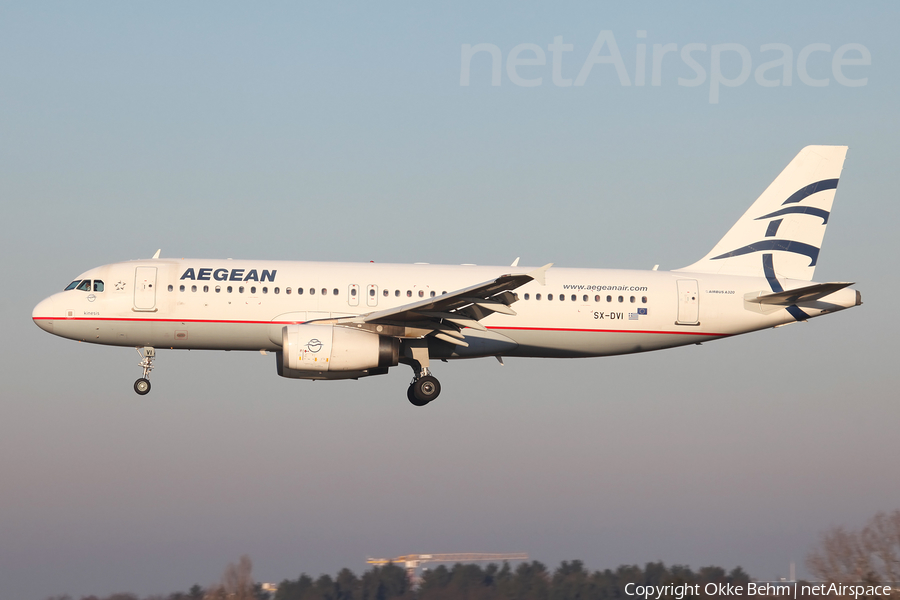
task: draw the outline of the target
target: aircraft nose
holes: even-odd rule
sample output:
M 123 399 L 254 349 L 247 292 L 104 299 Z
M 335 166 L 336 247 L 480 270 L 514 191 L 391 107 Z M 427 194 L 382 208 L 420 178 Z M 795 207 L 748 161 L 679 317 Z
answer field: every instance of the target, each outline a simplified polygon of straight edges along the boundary
M 52 333 L 53 331 L 53 320 L 56 315 L 55 315 L 53 310 L 54 306 L 53 298 L 51 297 L 43 300 L 34 307 L 32 318 L 37 326 L 46 331 Z

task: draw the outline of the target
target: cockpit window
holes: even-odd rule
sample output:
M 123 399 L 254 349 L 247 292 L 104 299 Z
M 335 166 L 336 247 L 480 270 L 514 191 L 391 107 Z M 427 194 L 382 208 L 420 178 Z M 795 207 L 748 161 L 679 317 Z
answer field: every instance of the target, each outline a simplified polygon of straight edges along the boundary
M 65 289 L 65 291 L 67 291 L 75 289 L 78 284 L 81 283 L 81 280 L 76 280 L 69 284 Z
M 104 290 L 104 282 L 101 280 L 94 280 L 93 283 L 93 291 L 96 292 L 103 292 Z
M 83 280 L 76 288 L 77 290 L 82 291 L 91 291 L 91 280 Z

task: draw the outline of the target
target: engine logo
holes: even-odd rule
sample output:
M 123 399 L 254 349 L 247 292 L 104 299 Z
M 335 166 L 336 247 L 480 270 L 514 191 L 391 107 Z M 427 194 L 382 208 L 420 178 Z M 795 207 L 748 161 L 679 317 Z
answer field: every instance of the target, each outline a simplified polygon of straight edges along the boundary
M 323 345 L 321 341 L 313 337 L 306 345 L 307 350 L 313 353 L 317 353 L 321 350 Z

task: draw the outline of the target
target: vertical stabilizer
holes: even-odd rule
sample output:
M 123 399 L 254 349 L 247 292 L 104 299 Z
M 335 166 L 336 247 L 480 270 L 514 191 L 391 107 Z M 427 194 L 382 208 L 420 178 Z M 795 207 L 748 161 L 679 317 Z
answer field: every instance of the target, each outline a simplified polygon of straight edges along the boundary
M 798 154 L 709 253 L 699 261 L 677 271 L 752 276 L 757 277 L 811 280 L 814 272 L 846 153 L 847 146 L 806 146 Z

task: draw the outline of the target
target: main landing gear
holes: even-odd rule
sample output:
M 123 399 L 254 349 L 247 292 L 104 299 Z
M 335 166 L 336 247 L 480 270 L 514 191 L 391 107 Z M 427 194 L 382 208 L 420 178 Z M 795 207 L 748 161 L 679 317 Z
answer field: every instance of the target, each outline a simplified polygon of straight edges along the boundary
M 440 382 L 431 375 L 429 367 L 429 357 L 427 345 L 410 345 L 408 349 L 412 356 L 409 362 L 414 372 L 414 377 L 407 391 L 407 399 L 415 406 L 424 406 L 437 398 L 441 390 Z
M 436 398 L 440 395 L 441 387 L 439 381 L 434 377 L 430 375 L 422 375 L 412 380 L 407 392 L 407 399 L 415 406 L 424 406 Z
M 141 358 L 139 366 L 143 368 L 143 376 L 135 381 L 134 386 L 135 392 L 140 395 L 146 395 L 151 389 L 149 378 L 150 373 L 153 368 L 153 361 L 155 357 L 155 348 L 151 347 L 144 347 L 143 349 L 139 348 L 136 349 Z

